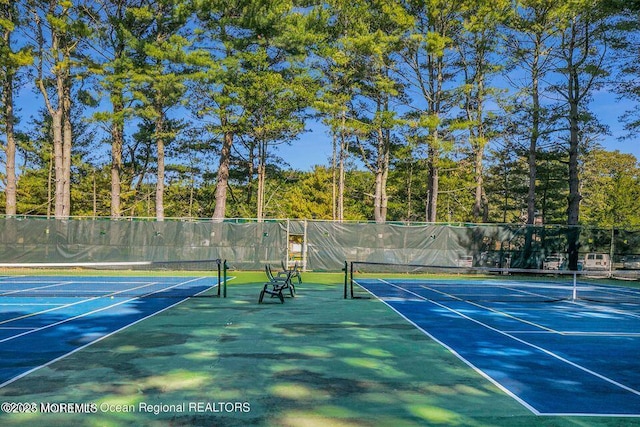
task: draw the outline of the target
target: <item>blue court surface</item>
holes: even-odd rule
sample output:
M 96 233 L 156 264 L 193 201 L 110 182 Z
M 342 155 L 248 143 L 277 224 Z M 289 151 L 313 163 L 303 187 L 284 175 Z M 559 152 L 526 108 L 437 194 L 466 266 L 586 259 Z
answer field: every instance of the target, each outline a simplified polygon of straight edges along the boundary
M 357 284 L 378 298 L 429 336 L 443 345 L 463 361 L 537 415 L 640 417 L 640 305 L 636 302 L 601 303 L 570 299 L 546 302 L 494 301 L 459 297 L 460 294 L 482 292 L 486 283 L 460 280 L 460 289 L 452 290 L 452 284 L 435 281 L 384 279 L 358 280 Z M 493 284 L 491 292 L 502 289 L 508 292 L 533 292 L 530 288 L 520 289 L 518 283 L 502 279 L 497 286 Z M 638 293 L 638 289 L 608 287 L 606 293 L 620 292 L 625 297 L 630 292 Z
M 194 295 L 201 295 L 216 285 L 217 279 L 210 277 L 102 277 L 84 276 L 26 277 L 0 277 L 0 388 L 36 370 L 48 365 L 116 332 L 178 304 Z

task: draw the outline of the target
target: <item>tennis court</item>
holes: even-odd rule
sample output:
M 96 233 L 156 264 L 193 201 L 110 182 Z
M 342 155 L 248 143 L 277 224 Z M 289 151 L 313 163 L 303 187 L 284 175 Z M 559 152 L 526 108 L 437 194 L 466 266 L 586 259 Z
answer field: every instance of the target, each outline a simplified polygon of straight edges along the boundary
M 535 350 L 487 342 L 490 334 L 469 328 L 470 322 L 454 311 L 470 316 L 481 308 L 472 306 L 428 308 L 426 304 L 410 314 L 397 315 L 413 304 L 425 303 L 424 299 L 384 283 L 395 295 L 375 290 L 382 298 L 355 300 L 341 298 L 343 273 L 306 273 L 295 298 L 258 304 L 257 299 L 264 280 L 264 272 L 234 272 L 228 298 L 186 297 L 187 291 L 171 297 L 153 296 L 133 298 L 132 291 L 124 291 L 120 296 L 96 297 L 100 292 L 74 300 L 68 295 L 45 299 L 89 305 L 94 298 L 105 303 L 84 311 L 72 307 L 64 316 L 51 313 L 49 327 L 37 321 L 30 343 L 17 346 L 18 337 L 5 342 L 3 354 L 18 363 L 42 366 L 15 380 L 5 380 L 0 392 L 3 401 L 13 405 L 35 404 L 36 413 L 3 413 L 3 426 L 73 425 L 296 426 L 330 425 L 343 427 L 453 425 L 485 426 L 584 425 L 584 417 L 552 417 L 524 402 L 525 395 L 486 378 L 491 369 L 470 369 L 454 351 L 474 351 L 475 345 L 451 343 L 446 348 L 417 328 L 432 319 L 434 339 L 446 328 L 444 335 L 463 341 L 473 334 L 484 343 L 479 353 L 491 352 L 495 371 L 518 365 L 522 353 Z M 589 425 L 609 426 L 634 425 L 638 420 L 631 411 L 621 416 L 589 416 Z M 126 279 L 137 282 L 160 278 L 176 285 L 200 287 L 199 281 L 189 282 L 194 276 L 169 274 Z M 60 282 L 75 281 L 80 286 L 84 276 L 55 276 Z M 474 317 L 488 324 L 503 315 L 485 313 L 486 318 Z M 20 304 L 22 297 L 5 297 L 2 302 Z M 72 402 L 78 411 L 60 410 L 62 404 Z M 106 281 L 124 281 L 125 276 L 107 275 Z M 544 306 L 529 304 L 528 316 Z M 519 329 L 535 331 L 533 325 L 518 325 Z M 504 326 L 503 333 L 518 333 Z M 548 392 L 547 400 L 559 399 Z M 217 293 L 218 286 L 204 293 Z M 139 286 L 129 282 L 127 289 Z M 13 331 L 4 337 L 19 335 Z
M 640 413 L 640 372 L 637 358 L 640 351 L 640 289 L 606 284 L 599 286 L 585 279 L 558 283 L 548 275 L 520 280 L 511 277 L 477 278 L 463 276 L 431 279 L 419 278 L 359 278 L 355 283 L 379 299 L 524 406 L 537 415 L 639 417 Z
M 26 375 L 63 358 L 130 326 L 164 311 L 194 297 L 220 296 L 221 270 L 219 260 L 193 262 L 197 267 L 215 266 L 206 276 L 183 272 L 180 277 L 154 272 L 161 263 L 82 264 L 66 264 L 42 265 L 40 272 L 16 273 L 0 275 L 0 388 Z M 76 271 L 69 275 L 49 275 L 41 270 Z M 118 270 L 96 272 L 104 267 Z M 146 270 L 133 272 L 134 267 Z M 86 266 L 91 266 L 94 270 L 86 271 Z M 77 271 L 81 265 L 85 271 Z M 180 268 L 188 264 L 181 263 Z

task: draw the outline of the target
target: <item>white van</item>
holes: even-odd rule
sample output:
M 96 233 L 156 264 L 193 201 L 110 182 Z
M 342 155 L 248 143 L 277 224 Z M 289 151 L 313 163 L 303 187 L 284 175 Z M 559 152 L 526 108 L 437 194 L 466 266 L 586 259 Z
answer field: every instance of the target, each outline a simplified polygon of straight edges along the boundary
M 548 270 L 561 270 L 565 269 L 566 265 L 566 258 L 561 255 L 552 255 L 546 257 L 543 262 L 543 269 Z
M 588 253 L 585 257 L 583 265 L 583 270 L 610 270 L 610 257 L 608 254 L 598 253 Z

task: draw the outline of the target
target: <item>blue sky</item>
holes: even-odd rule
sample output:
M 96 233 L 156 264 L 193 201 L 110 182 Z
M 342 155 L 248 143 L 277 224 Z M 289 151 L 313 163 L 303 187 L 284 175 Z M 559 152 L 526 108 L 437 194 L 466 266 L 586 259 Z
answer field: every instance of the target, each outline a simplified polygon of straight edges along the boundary
M 621 101 L 615 96 L 606 92 L 601 92 L 595 98 L 591 105 L 591 109 L 604 124 L 608 125 L 612 135 L 605 135 L 600 142 L 605 149 L 612 151 L 617 150 L 623 153 L 633 154 L 638 159 L 640 159 L 640 141 L 634 138 L 630 139 L 623 139 L 626 133 L 623 128 L 624 124 L 620 123 L 619 118 L 624 112 L 632 107 L 631 103 L 627 101 Z

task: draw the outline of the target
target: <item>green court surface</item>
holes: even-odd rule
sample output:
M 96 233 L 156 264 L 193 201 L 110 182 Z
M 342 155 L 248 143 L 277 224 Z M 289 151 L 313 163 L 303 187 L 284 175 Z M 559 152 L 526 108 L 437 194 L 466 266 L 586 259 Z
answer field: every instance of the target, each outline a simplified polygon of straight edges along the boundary
M 0 414 L 2 426 L 386 426 L 419 426 L 442 425 L 475 426 L 637 426 L 640 420 L 632 418 L 582 417 L 541 417 L 533 414 L 378 300 L 342 300 L 342 277 L 338 274 L 305 274 L 296 298 L 287 298 L 283 305 L 275 299 L 257 304 L 263 273 L 228 273 L 235 278 L 229 283 L 227 299 L 193 298 L 67 356 L 0 389 L 0 401 L 13 404 L 22 413 Z

